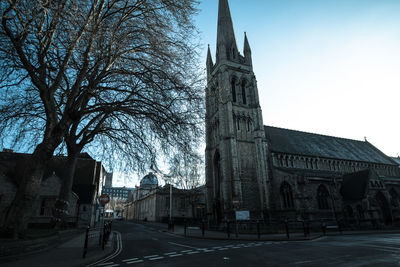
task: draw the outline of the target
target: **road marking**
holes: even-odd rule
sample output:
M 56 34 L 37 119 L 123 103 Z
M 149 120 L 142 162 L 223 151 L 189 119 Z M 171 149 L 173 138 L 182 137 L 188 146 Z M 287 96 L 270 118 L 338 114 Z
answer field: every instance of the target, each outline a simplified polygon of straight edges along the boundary
M 135 260 L 137 261 L 126 262 L 126 264 L 131 264 L 144 262 L 144 260 Z
M 170 244 L 171 244 L 184 247 L 195 249 L 199 249 L 198 248 L 186 245 L 182 244 L 180 244 L 172 242 L 167 242 Z
M 97 266 L 102 266 L 114 264 L 114 262 L 107 262 L 105 263 L 97 264 Z
M 96 266 L 100 266 L 111 267 L 120 266 L 120 264 L 112 264 L 110 265 L 98 265 Z
M 151 260 L 155 260 L 162 259 L 165 257 L 161 256 L 160 257 L 150 258 L 148 259 Z
M 147 256 L 142 257 L 144 258 L 148 258 L 157 257 L 160 255 L 151 255 Z
M 223 251 L 221 250 L 228 250 L 228 248 L 221 248 L 217 250 Z
M 138 258 L 132 258 L 130 259 L 125 259 L 121 261 L 123 262 L 132 261 L 140 259 Z
M 183 253 L 194 251 L 192 250 L 185 250 L 183 251 L 180 252 Z
M 169 257 L 174 257 L 181 256 L 184 254 L 171 254 L 173 255 L 169 255 Z
M 116 248 L 114 252 L 110 255 L 107 257 L 90 264 L 85 267 L 88 267 L 95 266 L 98 264 L 100 264 L 112 259 L 119 255 L 122 251 L 123 247 L 122 242 L 121 233 L 117 231 L 113 231 L 113 237 L 112 242 L 114 242 L 114 238 L 116 238 Z
M 198 251 L 194 251 L 186 253 L 190 255 L 193 254 L 197 254 L 201 252 Z
M 175 254 L 178 252 L 171 252 L 167 253 L 164 253 L 164 255 L 168 255 Z
M 242 248 L 243 247 L 237 246 L 233 246 L 235 247 L 230 247 L 234 249 Z
M 214 249 L 218 249 L 223 247 L 220 246 L 215 246 L 217 247 L 211 247 Z
M 216 250 L 213 249 L 207 249 L 203 250 L 203 252 L 212 252 Z

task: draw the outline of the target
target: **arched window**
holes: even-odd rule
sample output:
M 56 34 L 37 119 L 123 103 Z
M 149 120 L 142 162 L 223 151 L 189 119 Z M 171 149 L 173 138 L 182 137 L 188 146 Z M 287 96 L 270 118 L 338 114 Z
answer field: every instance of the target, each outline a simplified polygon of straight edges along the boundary
M 317 190 L 317 194 L 318 208 L 324 210 L 329 209 L 329 193 L 325 186 L 321 184 L 318 188 Z
M 243 104 L 246 104 L 247 103 L 246 96 L 246 92 L 245 88 L 246 86 L 246 82 L 247 81 L 243 80 L 241 85 L 242 97 Z
M 389 193 L 391 197 L 391 202 L 392 206 L 397 207 L 399 207 L 399 196 L 397 192 L 394 188 L 391 188 L 389 192 Z
M 280 191 L 282 206 L 285 209 L 292 209 L 294 208 L 294 204 L 292 192 L 291 186 L 286 181 L 281 184 Z
M 236 90 L 235 85 L 236 87 L 236 79 L 237 78 L 233 77 L 231 82 L 231 86 L 232 100 L 234 102 L 236 102 Z

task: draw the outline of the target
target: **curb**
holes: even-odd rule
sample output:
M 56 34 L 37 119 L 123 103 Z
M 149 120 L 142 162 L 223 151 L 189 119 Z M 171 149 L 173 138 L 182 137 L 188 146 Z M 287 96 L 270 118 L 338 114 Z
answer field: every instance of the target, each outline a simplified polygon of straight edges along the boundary
M 118 231 L 113 231 L 113 237 L 109 242 L 113 242 L 113 247 L 111 251 L 103 255 L 100 256 L 102 257 L 95 258 L 88 260 L 88 262 L 80 264 L 79 266 L 82 267 L 89 267 L 97 265 L 105 262 L 117 256 L 122 250 L 122 244 L 121 235 Z M 116 240 L 113 239 L 116 237 Z M 114 244 L 116 243 L 117 245 Z

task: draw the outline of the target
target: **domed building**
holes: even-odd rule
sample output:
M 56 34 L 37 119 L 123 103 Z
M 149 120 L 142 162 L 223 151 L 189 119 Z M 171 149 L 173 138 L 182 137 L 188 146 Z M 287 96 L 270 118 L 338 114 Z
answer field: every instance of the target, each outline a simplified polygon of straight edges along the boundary
M 158 180 L 156 176 L 151 172 L 150 173 L 143 177 L 140 182 L 140 188 L 143 189 L 153 189 L 158 187 Z

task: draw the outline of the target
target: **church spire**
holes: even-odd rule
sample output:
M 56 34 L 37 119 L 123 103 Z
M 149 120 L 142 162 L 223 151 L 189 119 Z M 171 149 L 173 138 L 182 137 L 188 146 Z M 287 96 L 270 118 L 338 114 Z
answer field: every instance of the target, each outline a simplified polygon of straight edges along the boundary
M 230 11 L 229 7 L 228 0 L 219 0 L 218 20 L 217 41 L 217 54 L 216 59 L 217 61 L 225 59 L 234 60 L 238 58 L 238 51 L 236 43 Z
M 252 61 L 251 52 L 250 46 L 247 38 L 246 32 L 245 31 L 244 44 L 244 55 L 245 59 L 248 64 L 252 65 Z
M 208 45 L 207 59 L 206 62 L 207 70 L 207 74 L 210 74 L 211 72 L 211 70 L 214 64 L 213 63 L 213 62 L 210 49 L 210 45 Z

